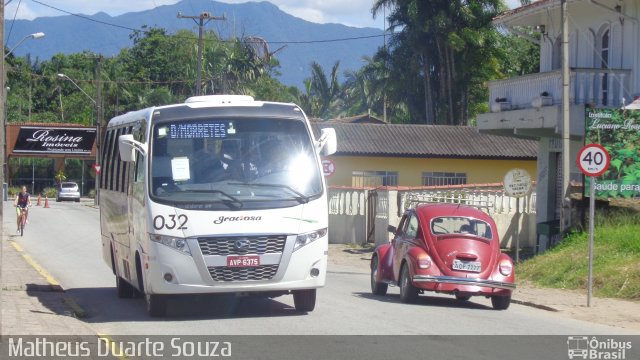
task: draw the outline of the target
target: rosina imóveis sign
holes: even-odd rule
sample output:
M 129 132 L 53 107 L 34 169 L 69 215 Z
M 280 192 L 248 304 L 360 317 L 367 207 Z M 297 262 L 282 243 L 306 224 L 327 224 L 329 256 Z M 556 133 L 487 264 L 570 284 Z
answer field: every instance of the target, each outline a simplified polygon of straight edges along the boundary
M 23 126 L 20 129 L 14 148 L 14 153 L 36 154 L 39 153 L 61 153 L 90 154 L 96 137 L 96 129 L 92 128 L 79 128 Z

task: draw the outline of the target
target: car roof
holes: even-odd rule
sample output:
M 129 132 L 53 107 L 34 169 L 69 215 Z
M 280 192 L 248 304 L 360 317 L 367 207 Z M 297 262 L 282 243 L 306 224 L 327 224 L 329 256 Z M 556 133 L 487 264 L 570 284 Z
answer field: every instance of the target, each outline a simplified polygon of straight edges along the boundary
M 486 213 L 475 207 L 458 204 L 421 204 L 416 206 L 415 211 L 422 217 L 430 219 L 431 218 L 441 216 L 456 216 L 471 217 L 487 221 L 492 222 L 492 218 Z

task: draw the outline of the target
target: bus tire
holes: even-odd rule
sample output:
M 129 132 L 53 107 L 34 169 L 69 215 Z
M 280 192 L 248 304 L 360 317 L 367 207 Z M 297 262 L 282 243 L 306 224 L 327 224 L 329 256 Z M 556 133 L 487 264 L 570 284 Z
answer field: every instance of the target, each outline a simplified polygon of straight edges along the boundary
M 146 294 L 145 298 L 146 298 L 147 311 L 150 317 L 162 317 L 166 315 L 167 305 L 166 297 L 162 295 L 154 294 Z
M 310 312 L 314 310 L 316 301 L 316 289 L 307 289 L 303 290 L 297 290 L 293 291 L 294 304 L 296 311 L 301 312 Z
M 119 298 L 130 298 L 134 297 L 135 291 L 134 287 L 126 281 L 126 280 L 119 276 L 116 276 L 116 284 L 117 294 Z

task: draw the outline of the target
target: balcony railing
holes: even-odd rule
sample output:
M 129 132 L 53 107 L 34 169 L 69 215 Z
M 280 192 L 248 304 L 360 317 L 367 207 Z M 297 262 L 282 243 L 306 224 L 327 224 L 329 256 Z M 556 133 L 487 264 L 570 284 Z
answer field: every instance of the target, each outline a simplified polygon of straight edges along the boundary
M 542 106 L 562 104 L 562 78 L 560 69 L 555 71 L 533 74 L 503 80 L 489 81 L 490 103 L 492 112 L 506 110 L 523 109 Z M 572 68 L 570 74 L 570 104 L 589 104 L 599 107 L 619 107 L 629 103 L 632 99 L 630 88 L 632 70 L 620 69 Z

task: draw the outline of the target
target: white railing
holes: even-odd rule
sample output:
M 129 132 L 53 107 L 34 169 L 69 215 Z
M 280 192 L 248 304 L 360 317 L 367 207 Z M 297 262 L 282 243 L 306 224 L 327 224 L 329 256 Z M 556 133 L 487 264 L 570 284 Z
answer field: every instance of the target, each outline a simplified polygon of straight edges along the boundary
M 590 104 L 600 107 L 605 106 L 620 107 L 624 103 L 628 104 L 632 99 L 631 82 L 632 74 L 631 70 L 620 69 L 573 68 L 570 74 L 570 104 Z M 533 74 L 503 80 L 489 81 L 490 104 L 495 104 L 497 99 L 501 99 L 510 106 L 501 110 L 507 110 L 531 108 L 536 101 L 541 105 L 560 104 L 562 100 L 562 76 L 559 70 Z
M 378 244 L 388 241 L 389 236 L 387 225 L 397 225 L 405 210 L 419 203 L 430 202 L 444 202 L 477 206 L 490 215 L 497 222 L 503 247 L 510 247 L 514 234 L 514 220 L 521 230 L 518 234 L 521 246 L 535 246 L 535 218 L 536 196 L 535 188 L 529 196 L 518 199 L 506 195 L 501 184 L 480 184 L 478 185 L 463 185 L 405 188 L 384 187 L 375 189 L 368 189 L 345 187 L 331 187 L 328 192 L 329 218 L 329 242 L 334 243 L 348 243 L 361 244 L 369 241 Z
M 416 203 L 437 203 L 439 202 L 461 204 L 478 207 L 485 211 L 491 215 L 496 214 L 535 213 L 536 209 L 536 194 L 535 190 L 528 196 L 520 199 L 506 195 L 501 185 L 476 185 L 467 187 L 435 188 L 431 189 L 411 190 L 399 192 L 401 199 L 401 208 L 399 211 L 415 206 Z

